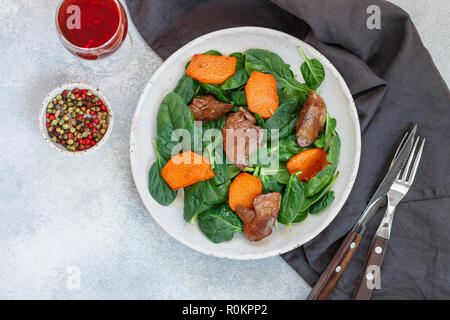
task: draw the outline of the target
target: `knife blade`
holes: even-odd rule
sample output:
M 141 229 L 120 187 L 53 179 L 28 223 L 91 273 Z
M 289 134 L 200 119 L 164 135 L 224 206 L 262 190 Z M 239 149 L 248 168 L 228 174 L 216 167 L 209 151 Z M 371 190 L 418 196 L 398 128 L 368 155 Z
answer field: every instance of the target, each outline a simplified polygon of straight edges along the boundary
M 345 237 L 336 253 L 321 275 L 307 298 L 309 300 L 322 300 L 326 299 L 340 278 L 346 267 L 356 251 L 363 235 L 366 229 L 367 222 L 371 219 L 378 209 L 382 199 L 387 193 L 408 157 L 413 144 L 415 133 L 418 127 L 415 124 L 408 137 L 403 139 L 398 148 L 388 172 L 357 221 L 353 228 Z
M 382 181 L 355 225 L 352 230 L 361 236 L 364 234 L 368 222 L 377 211 L 381 203 L 381 201 L 386 195 L 408 157 L 413 145 L 415 135 L 417 128 L 417 124 L 415 124 L 408 136 L 405 142 L 400 144 L 395 155 L 388 172 Z

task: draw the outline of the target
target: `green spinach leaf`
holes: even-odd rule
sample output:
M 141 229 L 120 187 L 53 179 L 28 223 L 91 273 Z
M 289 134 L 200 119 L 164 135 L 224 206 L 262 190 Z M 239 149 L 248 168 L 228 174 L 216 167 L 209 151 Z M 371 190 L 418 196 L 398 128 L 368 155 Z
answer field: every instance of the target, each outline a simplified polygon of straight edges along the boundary
M 283 92 L 297 99 L 298 103 L 299 103 L 303 104 L 306 100 L 310 91 L 307 85 L 303 83 L 301 83 L 295 79 L 291 78 L 293 79 L 288 78 L 283 80 L 284 82 Z
M 226 116 L 225 116 L 220 117 L 220 118 L 203 123 L 202 124 L 202 131 L 205 132 L 210 129 L 215 129 L 222 130 L 226 122 Z
M 236 70 L 234 74 L 229 78 L 221 84 L 220 88 L 223 90 L 230 90 L 239 88 L 246 84 L 248 80 L 248 75 L 245 69 L 245 64 L 244 55 L 241 53 L 234 53 L 229 56 L 232 57 L 236 57 L 237 59 Z
M 280 139 L 287 136 L 295 131 L 296 124 L 299 118 L 300 110 L 297 103 L 297 99 L 290 96 L 283 92 L 279 92 L 279 108 L 275 111 L 273 116 L 265 121 L 263 128 L 267 130 L 266 132 L 267 136 L 267 140 L 271 140 L 271 129 L 279 129 L 279 137 Z
M 290 175 L 284 163 L 280 163 L 278 168 L 261 167 L 258 173 L 258 176 L 261 180 L 263 187 L 263 193 L 278 192 L 282 193 L 285 185 L 289 183 Z
M 179 143 L 178 141 L 172 141 L 172 133 L 178 129 L 187 129 L 191 134 L 191 138 L 194 128 L 194 118 L 192 112 L 186 104 L 181 96 L 173 92 L 167 95 L 163 100 L 158 111 L 157 118 L 157 132 L 158 138 L 157 143 L 158 149 L 162 157 L 166 160 L 170 159 L 172 151 Z M 192 142 L 189 146 L 184 140 L 183 144 L 185 149 L 190 149 Z
M 282 161 L 287 161 L 294 156 L 301 152 L 305 151 L 309 149 L 314 148 L 314 146 L 312 146 L 304 148 L 299 147 L 297 141 L 295 133 L 293 133 L 279 140 L 279 160 Z
M 339 160 L 340 152 L 340 147 L 341 143 L 338 135 L 336 134 L 331 138 L 330 147 L 328 151 L 327 160 L 330 164 L 329 164 L 321 171 L 307 183 L 305 194 L 307 198 L 315 195 L 322 191 L 330 182 L 333 178 L 336 171 Z
M 214 179 L 209 179 L 197 183 L 184 189 L 184 220 L 190 223 L 194 223 L 195 219 L 199 213 L 203 212 L 208 209 L 217 204 L 224 203 L 227 201 L 229 187 L 231 182 L 229 181 L 221 185 L 216 185 Z
M 149 191 L 153 198 L 160 204 L 164 206 L 170 205 L 175 199 L 177 195 L 177 191 L 172 190 L 171 188 L 162 177 L 160 173 L 163 168 L 166 164 L 166 162 L 160 155 L 158 151 L 157 146 L 156 139 L 154 139 L 153 144 L 157 159 L 153 164 L 149 172 L 149 178 L 148 183 Z
M 259 113 L 254 113 L 253 115 L 256 120 L 256 125 L 261 126 L 259 127 L 264 127 L 264 125 L 265 121 Z
M 301 222 L 306 219 L 308 215 L 308 211 L 303 211 L 305 212 L 300 212 L 297 216 L 293 221 L 293 223 L 297 223 Z
M 247 105 L 246 95 L 244 90 L 240 90 L 238 91 L 232 91 L 231 94 L 231 103 L 235 105 L 236 106 L 241 106 L 246 107 Z
M 304 200 L 304 187 L 302 182 L 298 178 L 298 173 L 292 174 L 287 185 L 284 193 L 282 196 L 281 204 L 278 219 L 279 222 L 288 226 L 293 222 L 301 208 Z
M 281 184 L 274 179 L 275 178 L 269 175 L 265 175 L 260 178 L 262 183 L 263 189 L 262 187 L 263 193 L 277 192 L 282 193 L 284 185 Z
M 238 175 L 241 171 L 238 167 L 233 164 L 229 164 L 228 166 L 229 178 L 232 179 Z
M 281 89 L 286 93 L 294 97 L 301 99 L 306 99 L 309 89 L 306 85 L 299 82 L 295 79 L 295 76 L 291 70 L 289 65 L 287 64 L 276 54 L 267 50 L 259 49 L 250 49 L 244 52 L 245 58 L 245 68 L 249 76 L 254 71 L 258 71 L 266 73 L 273 74 L 277 83 L 278 89 Z
M 316 59 L 308 59 L 301 48 L 302 47 L 297 47 L 305 61 L 301 66 L 301 72 L 304 79 L 308 87 L 312 90 L 317 89 L 323 81 L 325 77 L 325 73 L 323 65 Z
M 221 88 L 220 87 L 220 86 L 216 84 L 212 84 L 200 83 L 200 85 L 206 93 L 209 93 L 215 96 L 219 101 L 227 103 L 231 103 L 231 94 L 229 90 L 225 90 Z
M 325 149 L 327 147 L 331 137 L 336 127 L 336 119 L 330 117 L 329 113 L 327 111 L 327 118 L 325 127 L 321 132 L 316 140 L 315 139 L 314 145 L 319 148 Z
M 337 173 L 331 180 L 327 186 L 319 193 L 311 197 L 306 197 L 303 203 L 301 210 L 301 212 L 308 211 L 309 207 L 316 203 L 330 191 L 332 186 L 338 177 L 339 176 L 339 172 L 337 172 Z
M 180 95 L 186 104 L 189 104 L 193 99 L 199 89 L 199 82 L 186 74 L 184 74 L 181 78 L 177 84 L 176 89 L 175 87 L 174 92 Z
M 203 53 L 206 54 L 211 55 L 222 56 L 222 55 L 219 51 L 215 50 L 210 50 Z
M 250 49 L 244 52 L 245 58 L 245 68 L 249 76 L 253 71 L 256 71 L 272 74 L 277 78 L 282 79 L 293 79 L 294 75 L 290 68 L 290 66 L 283 61 L 280 56 L 274 53 L 267 50 L 259 49 Z
M 325 194 L 326 195 L 319 200 L 321 201 L 319 201 L 310 207 L 309 212 L 309 213 L 314 214 L 316 214 L 322 211 L 328 207 L 334 200 L 335 199 L 334 192 L 335 191 L 329 191 L 329 192 Z
M 199 227 L 202 232 L 208 239 L 214 243 L 218 243 L 231 240 L 236 232 L 243 232 L 242 224 L 239 218 L 230 208 L 227 204 L 223 204 L 218 206 L 215 206 L 202 213 L 198 214 L 198 221 Z

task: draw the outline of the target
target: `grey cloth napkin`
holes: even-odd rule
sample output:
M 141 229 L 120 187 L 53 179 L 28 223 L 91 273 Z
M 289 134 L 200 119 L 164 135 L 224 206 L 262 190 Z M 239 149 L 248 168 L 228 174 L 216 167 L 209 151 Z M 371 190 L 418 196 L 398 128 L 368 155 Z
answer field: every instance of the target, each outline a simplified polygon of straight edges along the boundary
M 388 2 L 377 0 L 275 0 L 271 2 L 263 0 L 193 0 L 187 1 L 127 0 L 131 15 L 143 37 L 161 57 L 166 58 L 179 47 L 202 34 L 224 28 L 247 25 L 268 27 L 289 33 L 308 42 L 325 55 L 341 73 L 350 89 L 355 100 L 361 125 L 362 147 L 360 167 L 352 193 L 341 211 L 329 226 L 310 242 L 282 256 L 309 284 L 314 284 L 336 251 L 343 237 L 353 226 L 386 172 L 399 141 L 411 123 L 418 123 L 418 133 L 427 139 L 423 157 L 414 185 L 397 209 L 390 240 L 381 273 L 381 289 L 375 291 L 372 299 L 450 299 L 450 92 L 432 61 L 407 13 Z M 370 223 L 357 251 L 329 299 L 349 299 L 355 288 L 372 238 L 385 211 L 385 204 Z M 366 9 L 373 4 L 380 8 L 381 18 L 380 29 L 368 29 L 366 22 L 370 15 Z

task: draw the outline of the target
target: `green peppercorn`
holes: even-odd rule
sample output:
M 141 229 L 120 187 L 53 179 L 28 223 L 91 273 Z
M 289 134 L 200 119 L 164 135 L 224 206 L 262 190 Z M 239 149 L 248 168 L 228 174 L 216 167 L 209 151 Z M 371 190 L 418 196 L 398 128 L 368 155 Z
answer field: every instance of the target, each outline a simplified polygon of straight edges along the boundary
M 77 140 L 84 139 L 90 137 L 92 142 L 99 143 L 106 133 L 108 126 L 107 120 L 108 112 L 102 111 L 102 107 L 96 104 L 101 99 L 90 91 L 86 91 L 86 95 L 81 94 L 82 89 L 76 88 L 70 91 L 63 92 L 52 99 L 47 106 L 46 113 L 54 115 L 54 120 L 46 119 L 48 133 L 53 142 L 58 143 L 70 151 L 76 151 L 87 150 L 91 148 L 91 144 L 82 145 Z M 92 121 L 97 118 L 98 124 Z M 95 128 L 95 133 L 90 130 Z

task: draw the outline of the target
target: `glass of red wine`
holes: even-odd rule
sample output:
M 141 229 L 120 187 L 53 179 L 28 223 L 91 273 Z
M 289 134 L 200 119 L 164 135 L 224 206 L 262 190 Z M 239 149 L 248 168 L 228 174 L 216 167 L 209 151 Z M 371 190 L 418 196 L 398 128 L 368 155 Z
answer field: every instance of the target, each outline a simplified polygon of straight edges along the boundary
M 115 73 L 126 67 L 130 61 L 132 49 L 132 40 L 128 32 L 128 19 L 124 8 L 119 0 L 62 0 L 58 7 L 56 15 L 56 24 L 60 40 L 69 51 L 79 58 L 79 61 L 87 70 L 99 75 L 107 75 Z

